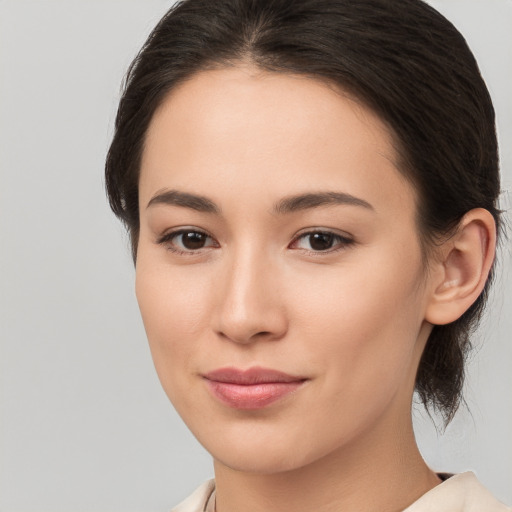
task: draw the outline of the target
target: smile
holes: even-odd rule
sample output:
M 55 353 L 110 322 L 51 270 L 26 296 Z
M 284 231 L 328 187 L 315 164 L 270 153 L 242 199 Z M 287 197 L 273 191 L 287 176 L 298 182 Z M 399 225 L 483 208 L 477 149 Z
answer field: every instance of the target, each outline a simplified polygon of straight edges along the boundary
M 263 408 L 295 391 L 304 384 L 307 379 L 290 375 L 274 370 L 256 367 L 244 371 L 234 368 L 223 368 L 210 372 L 203 376 L 211 393 L 223 403 L 233 408 L 252 410 Z

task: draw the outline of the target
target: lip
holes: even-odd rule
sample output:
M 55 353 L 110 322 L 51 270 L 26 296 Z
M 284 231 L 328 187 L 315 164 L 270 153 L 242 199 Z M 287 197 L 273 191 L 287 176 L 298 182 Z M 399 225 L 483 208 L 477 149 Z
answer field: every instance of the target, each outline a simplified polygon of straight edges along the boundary
M 233 408 L 240 409 L 261 409 L 292 393 L 302 386 L 307 379 L 303 377 L 290 375 L 280 371 L 259 367 L 254 367 L 244 370 L 231 367 L 217 369 L 203 375 L 207 385 L 212 394 L 223 403 Z

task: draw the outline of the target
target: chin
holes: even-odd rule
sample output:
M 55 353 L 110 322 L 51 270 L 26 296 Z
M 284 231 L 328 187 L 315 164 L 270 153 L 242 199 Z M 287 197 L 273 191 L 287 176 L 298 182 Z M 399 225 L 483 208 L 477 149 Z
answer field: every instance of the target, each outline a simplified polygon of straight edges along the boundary
M 306 457 L 301 456 L 301 454 L 295 453 L 288 448 L 272 450 L 267 448 L 258 447 L 253 450 L 248 451 L 234 450 L 219 450 L 218 458 L 213 450 L 211 453 L 215 461 L 235 471 L 248 473 L 261 474 L 274 474 L 287 472 L 295 470 L 314 462 L 314 457 L 310 460 Z
M 282 473 L 299 469 L 309 465 L 324 457 L 336 448 L 337 443 L 323 443 L 317 438 L 312 442 L 310 437 L 290 429 L 266 428 L 256 425 L 246 425 L 246 428 L 233 429 L 228 427 L 218 431 L 196 436 L 199 441 L 212 456 L 216 462 L 235 471 L 259 474 L 273 474 Z

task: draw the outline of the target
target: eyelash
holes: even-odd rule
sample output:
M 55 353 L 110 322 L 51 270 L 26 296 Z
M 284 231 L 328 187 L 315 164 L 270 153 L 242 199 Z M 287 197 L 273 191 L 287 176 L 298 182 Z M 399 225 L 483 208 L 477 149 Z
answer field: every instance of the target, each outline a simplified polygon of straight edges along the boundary
M 176 247 L 171 244 L 171 241 L 175 238 L 181 235 L 188 233 L 193 233 L 202 235 L 213 240 L 213 238 L 205 232 L 201 230 L 193 228 L 183 228 L 163 234 L 157 241 L 157 244 L 164 245 L 166 249 L 176 254 L 189 256 L 198 254 L 199 250 L 204 249 L 204 247 L 197 250 L 183 250 Z
M 328 230 L 318 229 L 315 229 L 301 233 L 295 237 L 289 245 L 289 247 L 296 244 L 301 240 L 314 235 L 327 235 L 332 238 L 333 246 L 325 250 L 296 249 L 306 252 L 307 254 L 320 257 L 322 255 L 335 253 L 346 249 L 355 244 L 355 242 L 351 237 Z
M 332 237 L 334 248 L 329 248 L 325 250 L 319 250 L 297 249 L 314 256 L 320 256 L 326 254 L 331 254 L 345 249 L 355 244 L 355 242 L 351 237 L 344 236 L 329 230 L 316 229 L 301 233 L 292 240 L 288 247 L 290 247 L 306 237 L 318 234 L 325 235 Z M 199 254 L 202 249 L 206 249 L 212 247 L 218 247 L 217 243 L 209 246 L 199 248 L 196 250 L 191 249 L 185 250 L 178 248 L 171 243 L 174 238 L 187 233 L 199 234 L 208 238 L 214 240 L 207 232 L 194 228 L 183 228 L 166 233 L 157 239 L 157 244 L 166 246 L 166 249 L 176 254 L 190 256 Z

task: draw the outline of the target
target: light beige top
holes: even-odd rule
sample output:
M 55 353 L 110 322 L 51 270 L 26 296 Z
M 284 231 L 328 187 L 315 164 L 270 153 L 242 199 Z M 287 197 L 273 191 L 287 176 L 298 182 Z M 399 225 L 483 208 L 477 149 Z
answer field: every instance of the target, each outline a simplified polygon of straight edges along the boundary
M 449 478 L 429 491 L 402 512 L 512 512 L 512 508 L 506 506 L 495 499 L 485 487 L 480 483 L 472 472 L 465 472 Z M 170 512 L 215 512 L 215 484 L 213 479 L 205 482 L 191 495 L 176 507 Z

